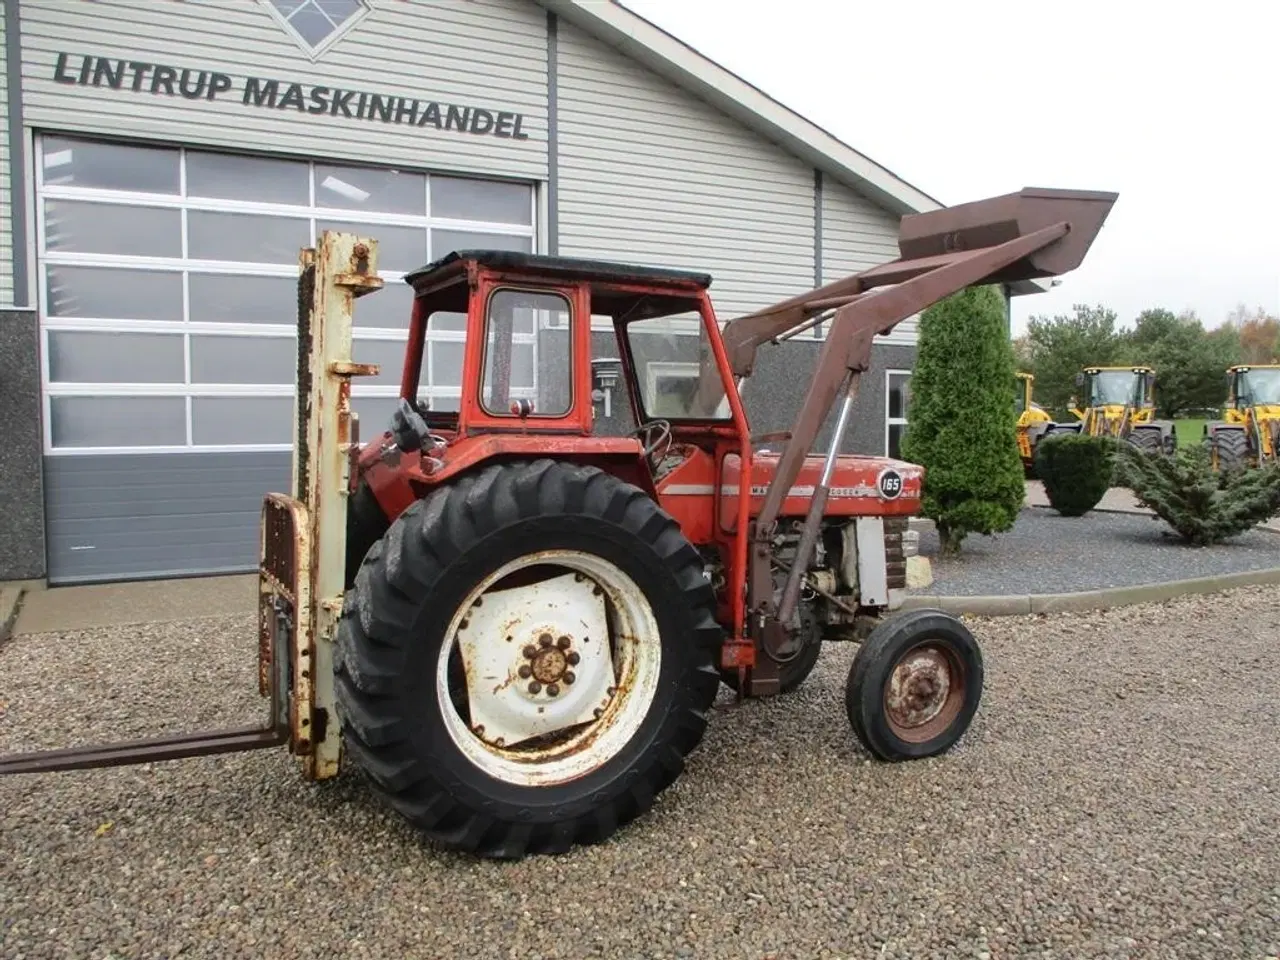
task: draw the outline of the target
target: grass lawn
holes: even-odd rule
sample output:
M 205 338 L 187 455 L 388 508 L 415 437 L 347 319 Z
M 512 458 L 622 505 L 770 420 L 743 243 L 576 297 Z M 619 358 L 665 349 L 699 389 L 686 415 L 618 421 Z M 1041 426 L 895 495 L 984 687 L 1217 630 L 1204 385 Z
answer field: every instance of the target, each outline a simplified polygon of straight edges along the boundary
M 1183 448 L 1198 444 L 1202 441 L 1204 425 L 1208 422 L 1206 418 L 1189 418 L 1174 420 L 1176 434 L 1178 442 L 1178 446 Z

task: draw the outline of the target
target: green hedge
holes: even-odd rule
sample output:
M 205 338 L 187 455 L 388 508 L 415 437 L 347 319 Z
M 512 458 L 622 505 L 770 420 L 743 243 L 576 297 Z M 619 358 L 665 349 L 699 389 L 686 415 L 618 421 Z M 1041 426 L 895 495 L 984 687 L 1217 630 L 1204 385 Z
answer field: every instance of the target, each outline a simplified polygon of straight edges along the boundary
M 1115 441 L 1109 438 L 1088 436 L 1072 433 L 1051 433 L 1038 443 L 1035 459 L 1035 472 L 1042 482 L 1050 505 L 1062 515 L 1075 517 L 1084 515 L 1097 506 L 1112 484 L 1114 467 Z

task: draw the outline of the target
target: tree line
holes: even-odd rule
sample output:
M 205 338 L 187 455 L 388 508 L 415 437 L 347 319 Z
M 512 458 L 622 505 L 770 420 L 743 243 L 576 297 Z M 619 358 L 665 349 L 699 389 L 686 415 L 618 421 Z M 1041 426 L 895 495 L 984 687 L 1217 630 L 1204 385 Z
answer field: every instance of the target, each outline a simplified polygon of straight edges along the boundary
M 1026 334 L 1014 340 L 1013 346 L 1019 369 L 1035 375 L 1035 400 L 1057 419 L 1068 419 L 1069 399 L 1076 394 L 1075 374 L 1086 366 L 1146 365 L 1156 370 L 1156 414 L 1163 418 L 1203 414 L 1221 408 L 1226 398 L 1226 368 L 1237 363 L 1280 363 L 1280 319 L 1259 308 L 1251 311 L 1242 305 L 1233 310 L 1223 324 L 1207 329 L 1193 310 L 1176 314 L 1162 307 L 1141 311 L 1131 328 L 1120 328 L 1116 313 L 1105 306 L 1077 304 L 1070 315 L 1032 316 Z

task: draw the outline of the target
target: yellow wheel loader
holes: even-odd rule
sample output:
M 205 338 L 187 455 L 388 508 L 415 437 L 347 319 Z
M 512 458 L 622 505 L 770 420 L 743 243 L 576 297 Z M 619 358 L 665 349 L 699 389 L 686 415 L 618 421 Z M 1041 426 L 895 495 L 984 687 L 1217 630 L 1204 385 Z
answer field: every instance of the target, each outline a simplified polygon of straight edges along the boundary
M 1015 389 L 1016 435 L 1020 454 L 1025 470 L 1028 474 L 1033 472 L 1036 446 L 1053 422 L 1048 413 L 1032 400 L 1035 375 L 1018 371 Z
M 1269 365 L 1236 365 L 1228 368 L 1228 397 L 1222 421 L 1211 421 L 1205 425 L 1205 436 L 1216 470 L 1255 466 L 1280 461 L 1280 364 Z
M 1147 452 L 1173 455 L 1177 445 L 1173 421 L 1155 419 L 1154 389 L 1155 371 L 1148 366 L 1136 365 L 1124 367 L 1089 366 L 1076 375 L 1076 385 L 1083 393 L 1083 398 L 1072 398 L 1071 411 L 1078 421 L 1070 424 L 1054 424 L 1046 432 L 1069 431 L 1094 436 L 1109 436 L 1126 441 Z

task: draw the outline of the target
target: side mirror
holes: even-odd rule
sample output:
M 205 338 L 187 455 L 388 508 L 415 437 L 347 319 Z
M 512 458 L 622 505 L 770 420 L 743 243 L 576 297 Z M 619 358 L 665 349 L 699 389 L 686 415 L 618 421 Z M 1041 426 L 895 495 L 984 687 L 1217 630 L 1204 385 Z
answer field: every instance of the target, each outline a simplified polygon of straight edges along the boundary
M 1074 381 L 1077 388 L 1082 388 L 1085 384 L 1085 375 L 1081 372 L 1076 373 Z

